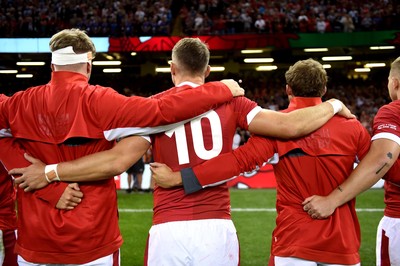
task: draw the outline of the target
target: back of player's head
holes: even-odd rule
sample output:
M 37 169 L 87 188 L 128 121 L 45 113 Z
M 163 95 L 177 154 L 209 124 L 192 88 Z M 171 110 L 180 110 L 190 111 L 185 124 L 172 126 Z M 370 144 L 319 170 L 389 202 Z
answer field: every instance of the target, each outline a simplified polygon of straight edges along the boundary
M 184 38 L 176 43 L 172 51 L 172 61 L 179 66 L 182 71 L 185 71 L 195 75 L 202 75 L 206 70 L 209 63 L 210 53 L 208 48 L 206 44 L 197 38 Z
M 50 40 L 49 44 L 51 52 L 52 52 L 71 46 L 76 54 L 86 53 L 90 52 L 92 56 L 92 60 L 94 58 L 96 53 L 96 49 L 94 44 L 88 35 L 84 31 L 77 29 L 65 29 L 53 35 Z
M 400 57 L 398 57 L 398 58 L 394 60 L 391 64 L 390 76 L 400 77 L 398 76 L 400 76 Z
M 325 70 L 322 65 L 318 61 L 311 59 L 297 61 L 294 65 L 293 64 L 285 74 L 286 82 L 291 88 L 294 95 L 300 97 L 320 97 L 324 95 L 328 78 L 327 74 Z

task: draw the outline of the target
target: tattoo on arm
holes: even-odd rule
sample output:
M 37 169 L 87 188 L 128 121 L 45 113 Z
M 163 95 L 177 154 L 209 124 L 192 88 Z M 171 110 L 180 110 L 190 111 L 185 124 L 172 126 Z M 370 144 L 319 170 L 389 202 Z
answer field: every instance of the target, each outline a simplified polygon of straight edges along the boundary
M 383 166 L 376 171 L 376 174 L 380 174 L 379 173 L 384 167 L 388 165 L 388 163 L 385 163 Z M 393 158 L 393 156 L 391 152 L 388 152 L 387 155 L 388 158 L 391 159 Z

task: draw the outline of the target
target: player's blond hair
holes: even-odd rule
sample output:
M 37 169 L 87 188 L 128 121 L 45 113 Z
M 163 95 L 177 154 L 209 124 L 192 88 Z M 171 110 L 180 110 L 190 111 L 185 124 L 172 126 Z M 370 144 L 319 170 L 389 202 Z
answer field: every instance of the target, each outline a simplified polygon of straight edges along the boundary
M 72 46 L 75 53 L 79 54 L 81 53 L 92 52 L 92 58 L 94 58 L 96 53 L 96 49 L 94 44 L 90 38 L 85 31 L 78 29 L 65 29 L 59 32 L 52 36 L 49 43 L 50 49 L 52 52 L 69 46 Z
M 181 70 L 194 75 L 199 75 L 203 74 L 206 70 L 209 63 L 210 53 L 207 45 L 198 38 L 183 38 L 174 45 L 172 52 L 172 61 L 178 64 Z
M 328 78 L 327 74 L 325 70 L 322 65 L 317 61 L 313 59 L 309 59 L 305 60 L 301 60 L 297 62 L 292 66 L 289 69 L 285 74 L 286 82 L 291 88 L 294 95 L 300 97 L 320 97 L 324 95 Z
M 398 57 L 398 58 L 394 60 L 391 64 L 390 75 L 393 76 L 400 76 L 400 57 Z

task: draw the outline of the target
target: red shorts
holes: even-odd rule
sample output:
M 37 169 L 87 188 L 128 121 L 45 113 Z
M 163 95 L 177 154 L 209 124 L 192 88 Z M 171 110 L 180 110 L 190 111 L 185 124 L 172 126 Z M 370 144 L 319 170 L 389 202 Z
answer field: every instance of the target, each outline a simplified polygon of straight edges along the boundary
M 0 230 L 0 237 L 1 235 L 0 241 L 1 241 L 0 245 L 3 245 L 4 249 L 4 253 L 2 255 L 0 250 L 0 263 L 2 258 L 4 258 L 3 264 L 1 265 L 8 266 L 18 266 L 17 261 L 17 256 L 14 252 L 14 247 L 16 242 L 16 238 L 15 231 L 13 230 L 3 230 L 5 231 Z

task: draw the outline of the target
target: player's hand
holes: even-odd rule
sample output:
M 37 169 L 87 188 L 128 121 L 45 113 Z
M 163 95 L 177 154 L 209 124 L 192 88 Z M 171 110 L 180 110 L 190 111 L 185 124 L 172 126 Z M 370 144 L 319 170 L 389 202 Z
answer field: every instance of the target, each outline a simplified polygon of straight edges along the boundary
M 174 172 L 166 165 L 161 163 L 153 162 L 154 163 L 150 163 L 150 169 L 152 172 L 152 176 L 158 186 L 165 188 L 169 188 L 182 185 L 182 180 L 180 172 Z
M 29 166 L 24 168 L 15 168 L 10 170 L 8 174 L 15 176 L 15 181 L 14 179 L 15 184 L 22 188 L 26 192 L 31 191 L 42 188 L 48 185 L 45 175 L 45 164 L 41 161 L 25 153 L 24 156 L 26 160 L 33 164 Z
M 330 201 L 328 197 L 318 196 L 319 195 L 314 195 L 305 199 L 302 204 L 303 204 L 303 210 L 307 212 L 313 219 L 324 219 L 332 215 L 335 210 L 336 206 Z
M 67 210 L 71 210 L 75 208 L 81 202 L 83 197 L 83 193 L 81 192 L 78 184 L 76 183 L 70 183 L 66 188 L 62 195 L 61 196 L 56 206 L 57 209 Z
M 225 79 L 220 81 L 225 84 L 231 91 L 234 97 L 241 96 L 243 96 L 245 91 L 243 90 L 245 89 L 241 88 L 239 84 L 235 80 L 231 79 Z

